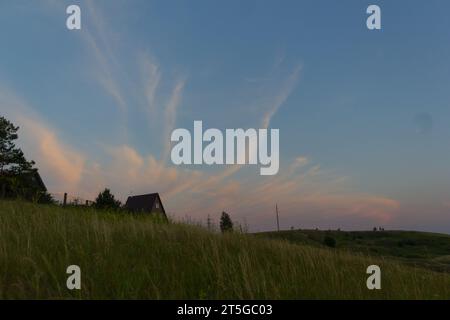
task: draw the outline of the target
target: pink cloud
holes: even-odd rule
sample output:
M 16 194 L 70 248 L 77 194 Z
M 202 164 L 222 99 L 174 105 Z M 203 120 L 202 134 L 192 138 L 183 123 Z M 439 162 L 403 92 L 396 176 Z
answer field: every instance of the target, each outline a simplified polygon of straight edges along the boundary
M 3 113 L 14 123 L 20 127 L 18 145 L 23 148 L 26 157 L 35 161 L 37 166 L 40 170 L 41 175 L 45 178 L 47 187 L 51 189 L 58 189 L 63 188 L 67 190 L 75 190 L 82 177 L 85 163 L 84 156 L 60 140 L 55 130 L 49 126 L 37 116 L 27 104 L 9 91 L 0 89 L 0 105 Z
M 49 188 L 55 188 L 68 189 L 75 190 L 82 177 L 84 165 L 84 157 L 69 147 L 60 142 L 55 132 L 33 119 L 23 116 L 19 116 L 18 121 L 21 125 L 21 140 L 24 145 L 24 149 L 36 162 L 37 166 L 40 170 L 41 175 L 45 176 L 49 182 Z
M 229 166 L 220 171 L 212 172 L 201 171 L 167 165 L 162 161 L 158 161 L 152 154 L 142 155 L 130 145 L 107 146 L 103 148 L 107 161 L 98 162 L 65 143 L 56 130 L 47 125 L 22 102 L 0 91 L 0 104 L 11 119 L 21 126 L 20 141 L 28 157 L 35 160 L 45 181 L 52 192 L 68 192 L 80 197 L 93 200 L 99 191 L 107 186 L 124 201 L 129 194 L 160 192 L 167 209 L 178 217 L 190 216 L 195 219 L 205 219 L 207 215 L 219 215 L 222 210 L 227 210 L 238 220 L 247 219 L 250 224 L 257 226 L 273 219 L 273 208 L 277 202 L 283 209 L 283 218 L 300 221 L 304 215 L 314 212 L 325 217 L 349 221 L 356 218 L 371 222 L 387 223 L 396 215 L 399 205 L 397 201 L 381 196 L 352 191 L 349 186 L 347 177 L 333 175 L 303 156 L 297 158 L 276 176 L 264 177 L 246 174 L 252 169 L 245 166 Z M 239 178 L 233 178 L 238 171 L 242 171 Z

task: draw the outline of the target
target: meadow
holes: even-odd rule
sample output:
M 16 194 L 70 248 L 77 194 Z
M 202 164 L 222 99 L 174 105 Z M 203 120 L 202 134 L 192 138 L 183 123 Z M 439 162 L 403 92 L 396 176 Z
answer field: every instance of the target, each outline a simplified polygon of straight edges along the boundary
M 88 208 L 77 208 L 40 205 L 18 201 L 0 201 L 0 299 L 7 299 L 450 299 L 450 274 L 412 266 L 381 256 L 322 247 L 280 239 L 239 233 L 217 234 L 200 227 L 181 223 L 168 223 L 143 215 L 132 215 L 101 211 Z M 372 264 L 380 265 L 382 272 L 382 290 L 368 290 L 366 286 L 366 268 Z M 74 264 L 81 267 L 82 290 L 68 290 L 66 286 L 66 267 Z
M 374 256 L 384 256 L 402 263 L 418 267 L 426 268 L 437 271 L 450 273 L 450 235 L 444 234 L 425 232 L 393 230 L 359 231 L 319 230 L 284 230 L 286 231 L 258 233 L 258 236 L 279 240 L 286 240 L 292 243 L 312 246 L 324 248 L 325 244 L 325 238 L 331 238 L 335 240 L 335 248 L 338 250 L 344 250 Z

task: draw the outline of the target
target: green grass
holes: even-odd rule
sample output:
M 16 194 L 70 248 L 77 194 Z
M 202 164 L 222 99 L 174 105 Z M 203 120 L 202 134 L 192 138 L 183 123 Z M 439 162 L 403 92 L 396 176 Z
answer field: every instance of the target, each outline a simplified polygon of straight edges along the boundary
M 381 257 L 372 257 L 335 250 L 240 234 L 218 235 L 194 226 L 179 224 L 166 224 L 158 222 L 147 216 L 135 216 L 98 212 L 88 209 L 40 206 L 22 202 L 0 201 L 0 299 L 70 299 L 74 298 L 93 299 L 330 299 L 450 299 L 450 278 L 448 274 L 410 267 Z M 73 264 L 80 265 L 82 272 L 82 291 L 69 291 L 66 287 L 66 267 Z M 376 263 L 382 268 L 382 290 L 369 291 L 366 287 L 366 267 Z
M 408 231 L 334 231 L 306 230 L 289 230 L 291 231 L 269 232 L 256 234 L 265 238 L 286 240 L 292 243 L 300 244 L 304 244 L 317 247 L 324 247 L 324 237 L 329 236 L 336 240 L 336 248 L 341 250 L 343 249 L 352 252 L 363 253 L 367 255 L 382 256 L 393 258 L 400 262 L 437 271 L 450 273 L 450 235 L 433 233 Z

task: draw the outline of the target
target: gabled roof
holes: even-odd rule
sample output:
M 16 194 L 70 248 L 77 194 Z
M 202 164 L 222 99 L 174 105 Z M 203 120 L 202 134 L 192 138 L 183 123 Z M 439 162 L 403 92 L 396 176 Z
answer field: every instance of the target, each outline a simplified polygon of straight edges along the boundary
M 24 183 L 25 183 L 27 187 L 37 187 L 43 192 L 47 192 L 47 189 L 37 169 L 33 169 L 29 170 L 25 170 L 21 172 L 18 174 L 7 172 L 2 173 L 2 176 L 9 177 L 14 177 L 20 179 Z
M 21 175 L 28 185 L 30 185 L 38 187 L 41 191 L 46 192 L 47 188 L 42 180 L 42 179 L 37 169 L 30 169 L 32 170 L 27 170 L 22 172 Z
M 161 207 L 161 211 L 165 214 L 165 210 L 159 195 L 158 193 L 153 193 L 151 194 L 140 195 L 134 196 L 129 196 L 126 202 L 125 206 L 128 210 L 132 211 L 136 211 L 151 212 L 154 207 L 155 201 L 158 200 Z
M 36 183 L 42 190 L 42 191 L 46 192 L 47 190 L 47 189 L 40 175 L 37 170 L 33 170 L 31 174 L 31 177 L 32 181 Z

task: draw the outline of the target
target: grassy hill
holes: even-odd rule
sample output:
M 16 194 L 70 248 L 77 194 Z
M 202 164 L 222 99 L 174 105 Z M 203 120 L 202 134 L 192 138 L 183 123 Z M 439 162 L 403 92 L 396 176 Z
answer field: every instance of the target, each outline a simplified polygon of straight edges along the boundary
M 201 228 L 188 225 L 158 222 L 147 216 L 134 216 L 100 212 L 89 209 L 40 206 L 28 203 L 11 201 L 0 201 L 0 298 L 63 299 L 69 298 L 98 299 L 112 298 L 167 299 L 300 299 L 304 298 L 313 299 L 450 299 L 450 275 L 419 268 L 414 268 L 380 256 L 371 256 L 326 248 L 316 244 L 299 244 L 259 236 L 236 234 L 213 234 Z M 66 287 L 66 267 L 73 264 L 80 265 L 82 272 L 82 290 L 70 292 Z M 372 264 L 378 264 L 382 270 L 382 290 L 369 291 L 366 287 L 366 267 Z
M 336 245 L 336 249 L 343 249 L 352 252 L 356 252 L 374 256 L 382 256 L 394 258 L 398 261 L 412 265 L 450 273 L 450 235 L 433 233 L 409 231 L 334 231 L 306 230 L 293 230 L 287 231 L 260 233 L 256 235 L 266 238 L 280 240 L 286 240 L 292 243 L 313 246 L 323 248 L 327 246 L 324 243 L 326 237 L 330 237 L 335 240 Z

